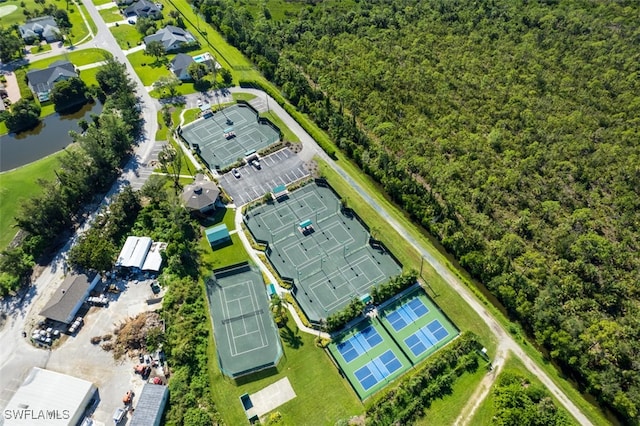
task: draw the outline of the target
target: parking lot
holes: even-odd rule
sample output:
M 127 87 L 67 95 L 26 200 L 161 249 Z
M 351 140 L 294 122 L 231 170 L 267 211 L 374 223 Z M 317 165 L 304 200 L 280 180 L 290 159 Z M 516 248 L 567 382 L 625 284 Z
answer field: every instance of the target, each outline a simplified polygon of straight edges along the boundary
M 289 149 L 285 148 L 260 159 L 261 170 L 249 164 L 237 169 L 240 174 L 239 178 L 234 177 L 232 172 L 228 172 L 220 177 L 220 184 L 233 199 L 234 203 L 239 206 L 260 198 L 277 186 L 282 185 L 288 185 L 310 175 L 304 168 L 304 164 L 302 160 Z

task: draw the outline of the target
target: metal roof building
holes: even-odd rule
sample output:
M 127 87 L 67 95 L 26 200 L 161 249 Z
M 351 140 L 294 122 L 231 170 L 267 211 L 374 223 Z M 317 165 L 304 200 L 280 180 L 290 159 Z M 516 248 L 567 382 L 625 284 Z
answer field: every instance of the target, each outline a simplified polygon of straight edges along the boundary
M 153 271 L 157 272 L 161 269 L 162 260 L 161 251 L 166 250 L 167 243 L 159 242 L 153 242 L 147 254 L 143 265 L 141 269 L 144 271 Z
M 9 426 L 42 424 L 51 425 L 77 425 L 81 419 L 85 409 L 90 403 L 97 389 L 93 383 L 67 375 L 34 367 L 21 386 L 12 397 L 3 413 L 4 425 Z
M 146 257 L 152 243 L 151 237 L 143 237 L 129 236 L 126 241 L 120 253 L 116 262 L 116 266 L 137 268 L 142 269 Z
M 168 386 L 146 383 L 143 388 L 134 411 L 130 424 L 130 426 L 159 426 L 169 394 Z
M 72 322 L 77 312 L 92 290 L 100 280 L 100 276 L 95 273 L 88 275 L 84 274 L 69 274 L 60 286 L 51 297 L 40 314 L 46 318 L 68 324 Z
M 206 237 L 210 245 L 214 246 L 225 242 L 230 240 L 230 234 L 226 225 L 225 224 L 221 224 L 216 226 L 209 228 L 205 230 Z

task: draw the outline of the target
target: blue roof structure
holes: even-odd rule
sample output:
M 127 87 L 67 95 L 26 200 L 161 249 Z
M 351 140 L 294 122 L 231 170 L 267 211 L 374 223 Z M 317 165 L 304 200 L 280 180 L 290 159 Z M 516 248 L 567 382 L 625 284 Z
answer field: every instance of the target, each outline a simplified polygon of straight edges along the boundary
M 215 245 L 225 241 L 229 240 L 230 238 L 229 230 L 225 224 L 223 224 L 216 226 L 212 227 L 205 230 L 206 236 L 208 241 L 211 245 Z

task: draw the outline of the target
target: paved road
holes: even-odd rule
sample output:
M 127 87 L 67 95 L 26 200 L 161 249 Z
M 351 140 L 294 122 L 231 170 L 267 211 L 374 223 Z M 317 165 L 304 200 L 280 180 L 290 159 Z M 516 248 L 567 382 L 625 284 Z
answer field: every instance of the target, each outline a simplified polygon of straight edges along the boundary
M 536 363 L 519 345 L 493 317 L 467 287 L 442 263 L 413 238 L 406 228 L 396 220 L 375 200 L 334 161 L 324 152 L 304 129 L 272 98 L 261 91 L 253 89 L 232 88 L 230 92 L 239 92 L 252 93 L 266 102 L 268 97 L 269 108 L 277 114 L 283 121 L 300 139 L 303 145 L 303 149 L 299 154 L 304 161 L 308 161 L 317 155 L 334 168 L 336 172 L 352 186 L 362 197 L 369 204 L 416 250 L 421 254 L 424 258 L 436 271 L 469 305 L 486 323 L 500 342 L 500 346 L 513 352 L 524 364 L 550 391 L 581 425 L 593 425 L 580 410 Z
M 64 261 L 68 250 L 81 233 L 88 229 L 98 209 L 92 215 L 61 250 L 22 297 L 0 300 L 0 311 L 3 315 L 3 323 L 0 330 L 0 407 L 5 407 L 8 400 L 17 387 L 24 379 L 31 367 L 36 366 L 45 368 L 50 360 L 51 352 L 35 348 L 20 335 L 25 328 L 31 311 L 37 312 L 47 300 L 52 288 L 56 288 L 64 276 Z M 151 98 L 126 57 L 118 46 L 116 41 L 102 20 L 91 0 L 82 1 L 98 28 L 98 32 L 93 40 L 73 49 L 78 50 L 90 47 L 98 47 L 111 52 L 115 58 L 126 65 L 129 75 L 135 84 L 144 121 L 143 136 L 135 148 L 135 153 L 125 167 L 121 176 L 108 193 L 101 204 L 107 204 L 125 185 L 130 184 L 135 188 L 140 188 L 150 174 L 150 169 L 147 165 L 159 148 L 154 142 L 157 125 L 157 109 L 160 105 Z M 38 59 L 59 54 L 55 52 L 50 55 L 41 55 Z

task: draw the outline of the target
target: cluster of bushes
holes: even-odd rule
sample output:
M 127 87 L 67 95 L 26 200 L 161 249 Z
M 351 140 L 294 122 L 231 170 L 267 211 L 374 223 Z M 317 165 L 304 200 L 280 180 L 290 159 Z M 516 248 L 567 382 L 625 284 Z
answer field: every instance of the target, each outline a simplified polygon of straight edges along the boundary
M 371 289 L 371 295 L 376 304 L 379 304 L 399 293 L 417 282 L 418 275 L 415 270 L 411 270 L 400 275 L 393 277 L 387 282 L 379 285 Z
M 501 374 L 493 391 L 494 424 L 503 425 L 559 426 L 567 426 L 573 424 L 564 411 L 559 411 L 549 393 L 541 384 L 535 385 L 530 383 L 528 379 L 521 375 L 513 372 L 506 371 Z
M 327 318 L 326 327 L 327 331 L 331 333 L 338 331 L 348 323 L 362 314 L 365 304 L 360 299 L 354 298 L 350 302 L 344 309 L 331 315 Z
M 74 148 L 66 150 L 56 171 L 56 181 L 39 181 L 43 189 L 41 194 L 25 201 L 21 206 L 16 217 L 18 227 L 26 233 L 26 237 L 17 248 L 6 250 L 0 255 L 0 295 L 7 295 L 28 279 L 31 269 L 25 265 L 33 264 L 33 260 L 55 248 L 69 231 L 84 219 L 83 206 L 97 194 L 104 193 L 112 184 L 130 154 L 132 145 L 141 128 L 141 124 L 138 103 L 133 84 L 126 73 L 125 66 L 110 58 L 96 76 L 101 89 L 107 97 L 102 114 L 95 117 L 83 134 L 71 133 L 75 144 Z
M 68 260 L 71 266 L 80 269 L 91 269 L 101 271 L 110 270 L 120 247 L 128 232 L 136 219 L 141 208 L 139 194 L 133 191 L 130 186 L 126 186 L 121 193 L 117 194 L 109 205 L 109 209 L 101 213 L 88 231 L 83 234 L 78 241 L 69 251 Z
M 433 401 L 451 393 L 452 387 L 456 380 L 466 372 L 476 371 L 479 365 L 480 357 L 478 350 L 482 347 L 477 336 L 470 332 L 466 332 L 426 361 L 415 374 L 405 376 L 398 385 L 386 391 L 369 406 L 366 411 L 366 424 L 371 425 L 412 424 L 415 420 L 423 417 L 425 409 L 429 408 Z

